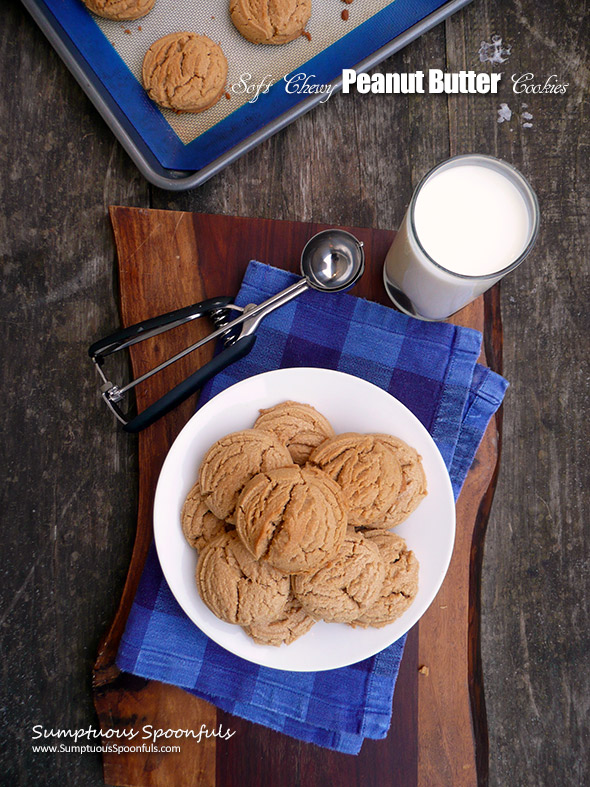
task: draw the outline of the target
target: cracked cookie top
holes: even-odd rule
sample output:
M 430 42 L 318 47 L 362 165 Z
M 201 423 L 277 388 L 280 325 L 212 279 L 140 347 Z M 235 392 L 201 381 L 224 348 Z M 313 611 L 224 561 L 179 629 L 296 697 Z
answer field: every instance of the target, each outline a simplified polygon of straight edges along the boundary
M 269 565 L 260 563 L 254 559 L 233 531 L 218 537 L 204 548 L 200 555 L 196 571 L 196 581 L 202 600 L 216 616 L 227 622 L 247 626 L 271 622 L 281 617 L 290 594 L 290 579 Z
M 380 594 L 369 609 L 351 623 L 355 627 L 382 627 L 396 620 L 412 603 L 418 591 L 418 584 L 419 564 L 413 552 L 408 550 L 404 539 L 387 531 L 371 530 L 364 533 L 366 540 L 377 546 L 385 564 L 385 575 Z
M 256 44 L 272 44 L 277 45 L 290 42 L 302 34 L 311 15 L 311 0 L 230 0 L 230 16 L 235 27 L 244 38 Z
M 345 433 L 325 441 L 310 455 L 310 463 L 320 468 L 339 484 L 345 494 L 348 507 L 348 518 L 351 525 L 366 526 L 382 519 L 394 502 L 400 489 L 402 477 L 400 463 L 392 449 L 383 441 L 370 434 Z
M 314 468 L 301 468 L 295 464 L 255 475 L 244 487 L 239 499 L 236 511 L 236 526 L 239 536 L 255 558 L 266 562 L 289 575 L 311 570 L 327 560 L 339 547 L 346 532 L 347 520 L 346 507 L 340 487 L 325 474 Z
M 143 61 L 142 72 L 143 85 L 151 99 L 161 106 L 172 110 L 197 113 L 206 110 L 216 103 L 224 91 L 227 77 L 227 60 L 220 46 L 206 36 L 190 32 L 170 33 L 155 41 L 147 51 Z
M 289 450 L 294 462 L 301 465 L 305 464 L 313 450 L 327 439 L 334 436 L 334 431 L 328 420 L 311 405 L 291 401 L 287 401 L 270 408 L 260 410 L 260 415 L 255 424 L 255 428 L 273 432 L 277 437 Z
M 199 481 L 197 481 L 188 494 L 182 509 L 181 520 L 183 533 L 190 546 L 200 551 L 209 543 L 221 534 L 227 531 L 231 526 L 211 512 L 201 494 Z
M 129 21 L 141 18 L 147 14 L 155 4 L 155 0 L 82 0 L 88 9 L 97 15 L 107 19 L 118 21 Z
M 358 619 L 374 602 L 379 595 L 385 574 L 385 566 L 378 547 L 361 534 L 349 529 L 339 550 L 333 558 L 314 572 L 299 575 L 293 578 L 293 590 L 303 607 L 312 617 L 330 622 L 348 623 Z
M 427 485 L 425 473 L 422 464 L 421 458 L 417 451 L 399 438 L 384 434 L 375 434 L 374 436 L 377 440 L 382 442 L 393 450 L 400 463 L 402 475 L 399 493 L 381 521 L 371 524 L 370 527 L 389 529 L 396 526 L 402 522 L 412 513 L 427 494 Z
M 217 441 L 207 452 L 200 467 L 199 480 L 202 495 L 209 509 L 219 518 L 235 523 L 235 510 L 240 493 L 248 481 L 257 474 L 293 464 L 288 449 L 280 443 L 273 433 L 251 429 L 230 434 Z
M 258 623 L 244 628 L 247 634 L 258 644 L 278 647 L 283 644 L 290 644 L 309 631 L 315 622 L 302 607 L 299 601 L 291 594 L 280 617 L 269 623 Z

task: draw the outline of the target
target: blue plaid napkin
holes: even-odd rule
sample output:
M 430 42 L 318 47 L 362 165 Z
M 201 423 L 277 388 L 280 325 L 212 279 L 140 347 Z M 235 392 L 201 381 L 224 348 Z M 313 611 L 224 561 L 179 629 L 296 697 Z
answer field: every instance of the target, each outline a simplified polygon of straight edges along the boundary
M 413 411 L 433 437 L 448 467 L 456 498 L 491 416 L 501 404 L 508 383 L 502 377 L 477 364 L 482 336 L 476 331 L 442 323 L 423 323 L 386 307 L 345 294 L 331 295 L 310 291 L 270 315 L 259 327 L 253 352 L 217 376 L 202 392 L 199 405 L 234 383 L 261 372 L 284 367 L 313 366 L 336 369 L 366 379 L 388 391 Z M 260 667 L 234 656 L 214 643 L 195 626 L 178 606 L 164 579 L 153 547 L 150 553 L 116 658 L 120 669 L 143 677 L 175 684 L 229 712 L 302 740 L 347 753 L 359 753 L 364 738 L 385 738 L 391 722 L 393 693 L 404 645 L 405 637 L 375 656 L 349 667 L 316 673 L 295 673 Z M 297 276 L 257 262 L 250 262 L 236 304 L 258 303 L 294 282 Z

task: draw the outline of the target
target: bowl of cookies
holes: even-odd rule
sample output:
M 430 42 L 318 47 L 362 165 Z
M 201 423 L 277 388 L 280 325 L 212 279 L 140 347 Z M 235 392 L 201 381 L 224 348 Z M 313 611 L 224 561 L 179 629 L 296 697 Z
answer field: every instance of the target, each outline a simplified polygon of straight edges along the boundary
M 218 394 L 195 413 L 174 442 L 161 469 L 154 504 L 154 538 L 163 573 L 176 600 L 193 622 L 219 645 L 247 660 L 276 669 L 310 671 L 333 669 L 361 661 L 384 649 L 408 631 L 428 608 L 444 579 L 452 553 L 455 531 L 455 506 L 450 480 L 440 453 L 426 429 L 404 405 L 379 387 L 346 373 L 316 368 L 291 368 L 263 373 L 238 383 Z

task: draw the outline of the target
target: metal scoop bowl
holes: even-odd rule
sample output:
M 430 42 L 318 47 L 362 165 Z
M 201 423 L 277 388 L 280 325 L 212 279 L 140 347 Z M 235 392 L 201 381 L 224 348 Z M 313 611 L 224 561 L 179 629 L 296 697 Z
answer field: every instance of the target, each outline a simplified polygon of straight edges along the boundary
M 256 341 L 254 333 L 261 321 L 271 312 L 309 289 L 330 293 L 341 292 L 353 286 L 364 272 L 365 256 L 362 242 L 344 230 L 330 229 L 316 234 L 307 243 L 302 252 L 301 259 L 302 279 L 260 304 L 250 304 L 243 308 L 235 305 L 226 297 L 211 299 L 144 321 L 112 334 L 92 345 L 89 352 L 103 383 L 101 390 L 103 400 L 128 432 L 139 432 L 170 411 L 203 386 L 208 380 L 228 366 L 248 354 Z M 106 356 L 204 315 L 209 315 L 217 329 L 210 334 L 139 377 L 120 388 L 107 379 L 102 368 Z M 176 361 L 216 338 L 222 338 L 226 347 L 210 361 L 139 414 L 130 419 L 120 408 L 119 403 L 129 390 Z M 240 313 L 233 320 L 230 316 L 232 311 Z

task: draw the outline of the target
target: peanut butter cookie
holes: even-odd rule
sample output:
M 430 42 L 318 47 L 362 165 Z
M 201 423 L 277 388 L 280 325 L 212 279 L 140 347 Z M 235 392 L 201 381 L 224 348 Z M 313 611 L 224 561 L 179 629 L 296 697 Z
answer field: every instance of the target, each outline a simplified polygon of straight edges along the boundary
M 258 473 L 293 464 L 288 449 L 280 443 L 273 433 L 252 429 L 230 434 L 215 443 L 208 451 L 201 465 L 199 477 L 201 492 L 208 507 L 218 518 L 235 523 L 235 510 L 239 495 L 247 482 Z
M 372 530 L 365 533 L 365 537 L 369 542 L 378 546 L 385 565 L 385 576 L 380 594 L 374 603 L 359 617 L 352 622 L 353 626 L 366 627 L 370 626 L 380 628 L 394 621 L 411 605 L 418 591 L 418 584 L 419 564 L 413 552 L 408 550 L 404 539 L 387 531 Z
M 230 0 L 230 16 L 235 27 L 244 38 L 256 44 L 272 44 L 277 45 L 290 42 L 302 34 L 310 17 L 312 8 L 310 0 Z
M 150 46 L 143 60 L 142 73 L 143 85 L 150 98 L 162 107 L 183 112 L 199 113 L 213 106 L 224 92 L 227 76 L 227 60 L 220 46 L 206 36 L 190 32 L 170 33 L 159 39 Z
M 98 16 L 115 21 L 129 21 L 141 18 L 147 14 L 154 6 L 156 0 L 82 0 L 88 9 Z
M 314 572 L 299 575 L 293 578 L 293 590 L 303 607 L 312 617 L 330 622 L 348 623 L 356 620 L 368 610 L 379 596 L 385 574 L 385 567 L 378 546 L 350 528 L 339 550 L 334 557 Z
M 382 434 L 376 434 L 375 437 L 393 450 L 400 463 L 402 475 L 400 490 L 396 498 L 381 521 L 371 524 L 369 527 L 389 529 L 401 523 L 412 513 L 427 494 L 427 484 L 421 458 L 417 451 L 398 438 Z
M 310 463 L 320 468 L 339 484 L 345 494 L 349 512 L 348 517 L 350 524 L 367 526 L 383 518 L 396 499 L 400 488 L 402 479 L 400 463 L 392 449 L 383 441 L 370 434 L 344 433 L 326 441 L 313 451 L 310 457 Z
M 300 468 L 297 464 L 258 474 L 245 485 L 239 499 L 236 511 L 236 526 L 238 534 L 253 556 L 288 574 L 310 571 L 326 561 L 336 552 L 345 535 L 347 523 L 346 509 L 342 493 L 338 485 L 326 474 L 314 468 Z
M 244 628 L 247 634 L 258 644 L 278 647 L 283 644 L 289 645 L 309 631 L 315 622 L 303 609 L 300 603 L 294 596 L 290 596 L 282 613 L 278 619 L 266 624 L 259 623 Z
M 247 626 L 265 623 L 278 619 L 282 615 L 290 594 L 290 582 L 289 578 L 267 564 L 261 564 L 253 558 L 235 533 L 226 533 L 218 537 L 204 548 L 200 555 L 196 571 L 197 586 L 204 602 L 215 615 L 226 622 Z
M 230 529 L 231 525 L 215 516 L 208 508 L 200 492 L 200 486 L 198 481 L 190 491 L 186 499 L 182 510 L 181 519 L 184 536 L 191 547 L 200 551 L 216 537 Z
M 327 439 L 334 436 L 334 431 L 327 419 L 309 404 L 304 404 L 291 401 L 287 401 L 262 411 L 253 427 L 273 432 L 278 438 L 289 450 L 294 462 L 301 465 L 306 463 L 312 451 Z

